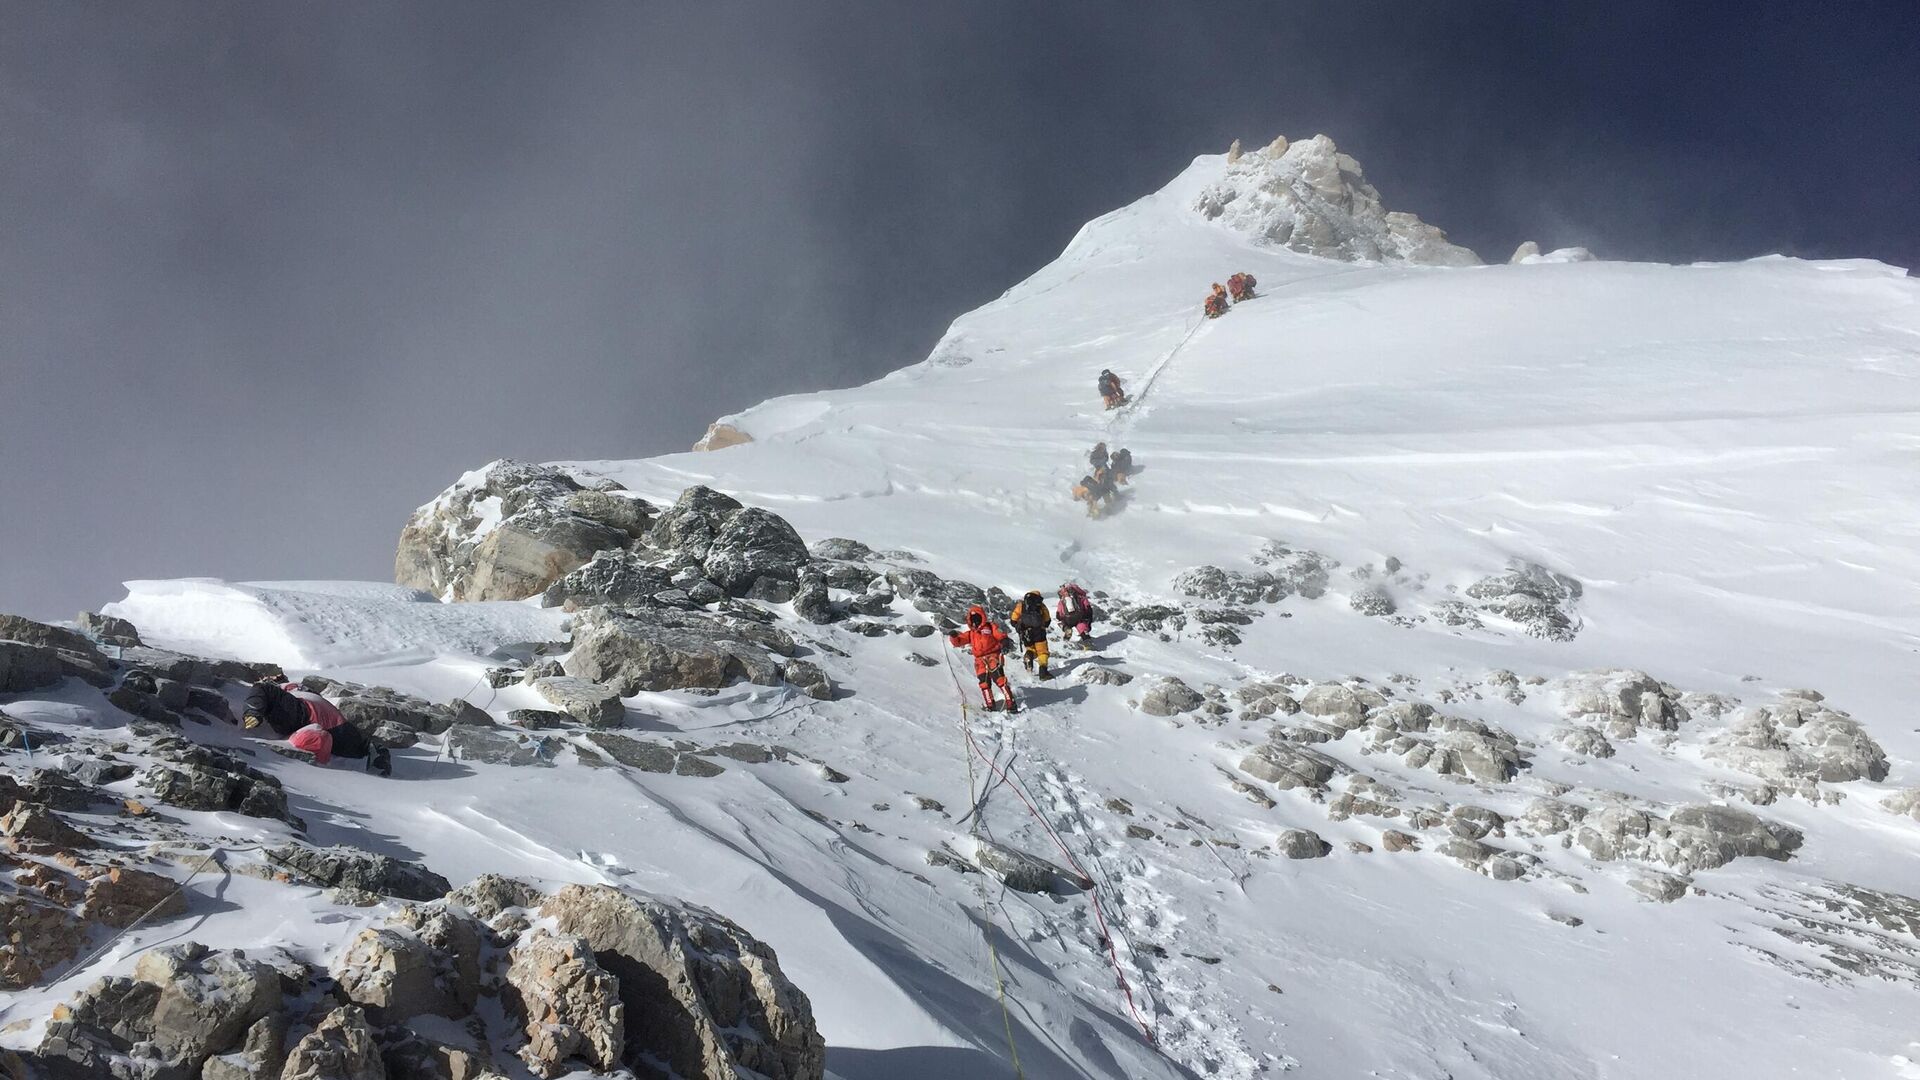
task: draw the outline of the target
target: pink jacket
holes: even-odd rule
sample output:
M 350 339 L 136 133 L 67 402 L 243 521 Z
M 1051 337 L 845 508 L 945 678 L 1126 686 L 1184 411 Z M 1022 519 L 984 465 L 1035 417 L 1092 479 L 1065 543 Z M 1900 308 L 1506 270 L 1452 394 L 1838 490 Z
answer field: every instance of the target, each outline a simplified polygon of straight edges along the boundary
M 345 723 L 344 717 L 333 704 L 317 694 L 300 688 L 299 684 L 286 684 L 284 688 L 301 700 L 306 707 L 309 723 L 324 730 L 330 730 Z

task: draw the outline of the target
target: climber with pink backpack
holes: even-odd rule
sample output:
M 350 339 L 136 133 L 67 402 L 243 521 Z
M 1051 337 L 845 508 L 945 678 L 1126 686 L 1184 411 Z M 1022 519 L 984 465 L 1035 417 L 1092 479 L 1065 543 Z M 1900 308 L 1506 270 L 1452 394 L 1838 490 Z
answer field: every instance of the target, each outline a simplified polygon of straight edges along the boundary
M 1087 593 L 1078 583 L 1068 582 L 1059 587 L 1055 616 L 1064 639 L 1071 641 L 1076 633 L 1081 646 L 1089 646 L 1095 612 Z

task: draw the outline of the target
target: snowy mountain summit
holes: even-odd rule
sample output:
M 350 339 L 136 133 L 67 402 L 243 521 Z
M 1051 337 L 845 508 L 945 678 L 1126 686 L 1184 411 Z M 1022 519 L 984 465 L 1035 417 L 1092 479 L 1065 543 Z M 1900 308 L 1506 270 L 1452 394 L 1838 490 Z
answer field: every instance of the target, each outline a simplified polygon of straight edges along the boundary
M 638 460 L 485 464 L 418 509 L 400 531 L 394 583 L 147 581 L 71 628 L 0 616 L 0 922 L 0 1042 L 40 1076 L 656 1076 L 814 1080 L 1270 1077 L 1920 1077 L 1920 731 L 1920 457 L 1920 289 L 1902 270 L 1869 261 L 1620 264 L 1571 248 L 1486 267 L 1411 216 L 1386 212 L 1355 164 L 1323 139 L 1197 159 L 1160 190 L 1086 224 L 1056 260 L 955 323 L 928 357 L 863 386 L 776 398 L 721 419 L 705 450 Z M 948 642 L 976 605 L 1004 623 L 1031 590 L 1051 609 L 1069 581 L 1092 592 L 1091 634 L 1049 633 L 1049 678 L 1003 654 L 1020 712 L 984 710 L 973 657 Z M 232 723 L 254 680 L 284 673 L 391 752 L 391 778 Z M 1103 453 L 1129 450 L 1134 468 L 1096 510 L 1073 495 Z M 1255 294 L 1206 319 L 1210 284 L 1253 274 Z M 1125 403 L 1103 407 L 1100 374 L 1121 380 Z
M 1365 179 L 1359 161 L 1339 151 L 1330 137 L 1322 134 L 1290 144 L 1284 136 L 1251 153 L 1242 152 L 1237 141 L 1227 157 L 1223 176 L 1200 192 L 1194 207 L 1208 219 L 1220 221 L 1260 241 L 1310 255 L 1349 261 L 1401 262 L 1426 265 L 1472 266 L 1482 261 L 1470 250 L 1447 241 L 1443 231 L 1404 211 L 1387 211 L 1377 190 Z

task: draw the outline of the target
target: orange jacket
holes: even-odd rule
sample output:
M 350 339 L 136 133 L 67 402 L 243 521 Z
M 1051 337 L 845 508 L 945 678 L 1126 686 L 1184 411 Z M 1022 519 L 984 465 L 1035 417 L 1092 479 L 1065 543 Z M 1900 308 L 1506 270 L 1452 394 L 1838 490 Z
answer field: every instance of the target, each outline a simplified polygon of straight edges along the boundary
M 971 649 L 975 662 L 976 675 L 1001 665 L 1003 651 L 1009 639 L 1007 632 L 987 616 L 983 607 L 976 605 L 968 611 L 968 627 L 949 636 L 949 642 L 954 647 Z

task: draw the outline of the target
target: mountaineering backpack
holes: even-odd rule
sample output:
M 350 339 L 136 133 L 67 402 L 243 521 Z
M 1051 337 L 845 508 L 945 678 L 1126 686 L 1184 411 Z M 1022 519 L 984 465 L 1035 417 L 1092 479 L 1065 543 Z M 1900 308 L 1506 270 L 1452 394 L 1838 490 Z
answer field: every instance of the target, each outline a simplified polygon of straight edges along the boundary
M 1073 623 L 1085 622 L 1090 623 L 1094 620 L 1095 613 L 1087 594 L 1081 587 L 1074 585 L 1067 589 L 1067 604 L 1068 622 Z
M 1048 624 L 1049 619 L 1044 602 L 1037 593 L 1030 593 L 1013 608 L 1012 619 L 1017 626 L 1028 630 L 1044 632 Z

